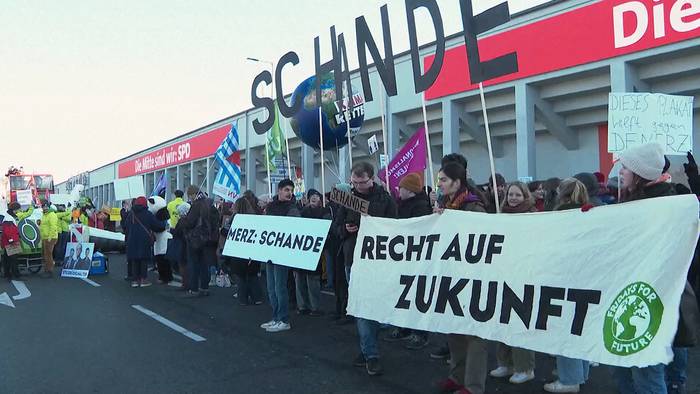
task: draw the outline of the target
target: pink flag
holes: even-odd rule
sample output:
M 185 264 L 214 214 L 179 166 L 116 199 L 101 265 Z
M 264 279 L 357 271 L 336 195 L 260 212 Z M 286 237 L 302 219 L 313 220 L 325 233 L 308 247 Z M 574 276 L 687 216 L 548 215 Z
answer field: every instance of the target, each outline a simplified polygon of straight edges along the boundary
M 391 161 L 388 166 L 389 170 L 389 182 L 388 187 L 394 197 L 398 197 L 399 183 L 403 177 L 410 173 L 418 173 L 423 179 L 423 173 L 427 164 L 427 150 L 425 135 L 425 130 L 422 126 L 406 143 Z M 380 179 L 386 183 L 386 171 L 383 167 L 378 174 Z

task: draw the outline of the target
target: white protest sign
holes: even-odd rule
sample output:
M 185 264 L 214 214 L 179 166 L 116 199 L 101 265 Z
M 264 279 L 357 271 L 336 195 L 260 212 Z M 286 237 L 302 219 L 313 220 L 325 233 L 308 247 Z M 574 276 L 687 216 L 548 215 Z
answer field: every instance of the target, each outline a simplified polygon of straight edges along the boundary
M 350 315 L 403 327 L 434 332 L 468 334 L 526 349 L 624 367 L 653 365 L 670 362 L 673 357 L 671 346 L 678 326 L 680 298 L 698 237 L 698 199 L 693 195 L 657 198 L 611 206 L 597 207 L 587 212 L 576 210 L 542 213 L 497 215 L 447 210 L 443 214 L 403 220 L 363 216 L 354 254 L 347 311 Z M 533 234 L 541 241 L 534 245 Z
M 369 155 L 373 155 L 375 153 L 379 150 L 379 146 L 378 141 L 376 135 L 372 135 L 367 141 L 368 145 L 368 151 Z
M 658 142 L 664 147 L 666 155 L 686 155 L 687 151 L 692 151 L 693 143 L 693 96 L 678 96 L 650 93 L 610 93 L 609 97 L 608 128 L 608 152 L 619 153 L 633 147 L 652 142 Z
M 276 264 L 308 270 L 316 270 L 331 222 L 330 220 L 311 219 L 307 218 L 236 214 L 234 218 L 223 251 L 223 255 L 255 260 L 264 262 L 271 261 Z
M 33 202 L 33 198 L 32 191 L 30 190 L 19 190 L 17 191 L 16 192 L 16 198 L 18 203 L 22 206 L 28 206 L 32 204 Z
M 145 192 L 143 182 L 143 176 L 136 176 L 132 177 L 114 180 L 114 184 L 115 200 L 128 200 L 142 196 L 145 196 Z
M 70 194 L 50 194 L 50 195 L 49 199 L 52 204 L 58 205 L 62 205 L 67 206 L 69 202 L 70 203 L 74 203 L 73 196 Z

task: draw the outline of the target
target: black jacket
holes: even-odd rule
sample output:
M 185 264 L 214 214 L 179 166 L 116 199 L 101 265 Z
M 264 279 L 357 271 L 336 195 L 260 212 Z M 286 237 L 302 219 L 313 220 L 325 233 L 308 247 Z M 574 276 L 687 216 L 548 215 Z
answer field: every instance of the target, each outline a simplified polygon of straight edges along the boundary
M 296 201 L 294 197 L 289 201 L 280 201 L 276 195 L 271 202 L 267 206 L 265 212 L 266 215 L 275 216 L 281 216 L 300 217 L 301 215 L 299 209 L 297 208 Z
M 413 197 L 408 199 L 399 201 L 398 206 L 398 218 L 401 219 L 411 218 L 429 215 L 433 213 L 430 203 L 430 199 L 424 192 L 420 192 Z
M 144 206 L 137 205 L 132 208 L 124 222 L 125 226 L 127 259 L 132 260 L 147 260 L 153 258 L 153 232 L 161 232 L 165 230 L 165 222 L 159 222 L 151 212 Z
M 203 198 L 192 202 L 190 210 L 187 215 L 179 220 L 177 226 L 184 234 L 189 246 L 190 236 L 197 227 L 201 226 L 211 232 L 211 241 L 204 246 L 216 250 L 218 243 L 218 237 L 221 217 L 218 211 L 214 206 L 212 200 L 208 198 Z
M 340 240 L 345 263 L 348 267 L 352 265 L 355 244 L 357 239 L 357 233 L 351 234 L 347 232 L 345 225 L 348 224 L 360 225 L 361 214 L 341 206 L 332 226 Z M 361 194 L 353 189 L 352 194 L 369 201 L 368 215 L 374 217 L 397 218 L 397 204 L 381 185 L 375 184 L 370 190 L 367 195 Z

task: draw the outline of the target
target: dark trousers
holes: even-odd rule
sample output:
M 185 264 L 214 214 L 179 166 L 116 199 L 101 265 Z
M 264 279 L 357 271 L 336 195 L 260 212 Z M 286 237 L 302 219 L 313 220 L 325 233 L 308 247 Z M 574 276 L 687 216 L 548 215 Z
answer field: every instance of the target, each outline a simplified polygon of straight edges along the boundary
M 196 292 L 200 290 L 208 290 L 209 288 L 210 277 L 209 270 L 209 263 L 206 254 L 206 249 L 202 248 L 198 249 L 188 248 L 187 252 L 188 256 L 187 266 L 189 273 L 189 277 L 187 289 Z
M 5 250 L 2 257 L 4 278 L 19 278 L 20 275 L 18 267 L 18 262 L 16 256 L 8 256 Z
M 165 255 L 155 255 L 155 260 L 159 275 L 159 279 L 164 282 L 169 282 L 173 280 L 172 268 L 170 262 L 167 260 Z
M 333 259 L 334 267 L 334 274 L 335 284 L 334 289 L 336 300 L 336 313 L 339 315 L 346 316 L 346 311 L 348 299 L 348 280 L 346 277 L 344 260 L 342 254 Z
M 238 299 L 240 303 L 245 304 L 254 303 L 262 301 L 262 290 L 259 277 L 253 273 L 243 274 L 245 275 L 237 274 L 235 275 L 238 283 Z
M 131 274 L 134 281 L 143 280 L 147 279 L 147 272 L 149 260 L 147 259 L 135 259 L 131 261 L 132 269 Z

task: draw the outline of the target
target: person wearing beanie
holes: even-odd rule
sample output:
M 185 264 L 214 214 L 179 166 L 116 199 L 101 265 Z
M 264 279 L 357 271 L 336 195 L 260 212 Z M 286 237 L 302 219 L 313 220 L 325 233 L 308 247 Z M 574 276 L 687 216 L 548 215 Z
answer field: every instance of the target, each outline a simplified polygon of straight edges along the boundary
M 620 171 L 621 203 L 645 199 L 676 195 L 672 184 L 659 181 L 665 166 L 664 150 L 659 143 L 651 143 L 632 148 L 621 153 L 619 159 L 623 167 Z M 639 387 L 643 387 L 651 393 L 667 392 L 665 364 L 659 364 L 641 368 L 626 368 L 618 367 L 613 370 L 620 392 L 630 392 Z
M 400 180 L 399 188 L 398 219 L 405 219 L 423 216 L 432 214 L 432 209 L 429 197 L 425 192 L 422 176 L 417 173 L 409 173 Z M 399 341 L 407 339 L 406 348 L 410 350 L 418 350 L 424 348 L 428 343 L 428 332 L 398 327 L 395 327 L 383 340 L 391 342 Z
M 309 201 L 310 203 L 312 196 L 317 196 L 321 201 L 323 198 L 323 197 L 321 193 L 317 190 L 312 188 L 308 190 L 307 194 L 307 198 Z
M 321 276 L 323 272 L 323 266 L 319 261 L 316 270 L 293 269 L 297 307 L 297 313 L 301 315 L 308 315 L 314 317 L 323 316 L 320 305 L 321 287 Z M 305 218 L 330 220 L 331 216 L 330 209 L 322 205 L 322 195 L 316 189 L 311 189 L 307 192 L 308 204 L 301 211 L 301 216 Z
M 668 183 L 659 181 L 663 173 L 665 162 L 663 147 L 657 143 L 651 143 L 635 147 L 621 153 L 619 159 L 623 167 L 620 172 L 622 199 L 624 201 L 629 201 L 657 197 L 675 195 L 672 185 Z

